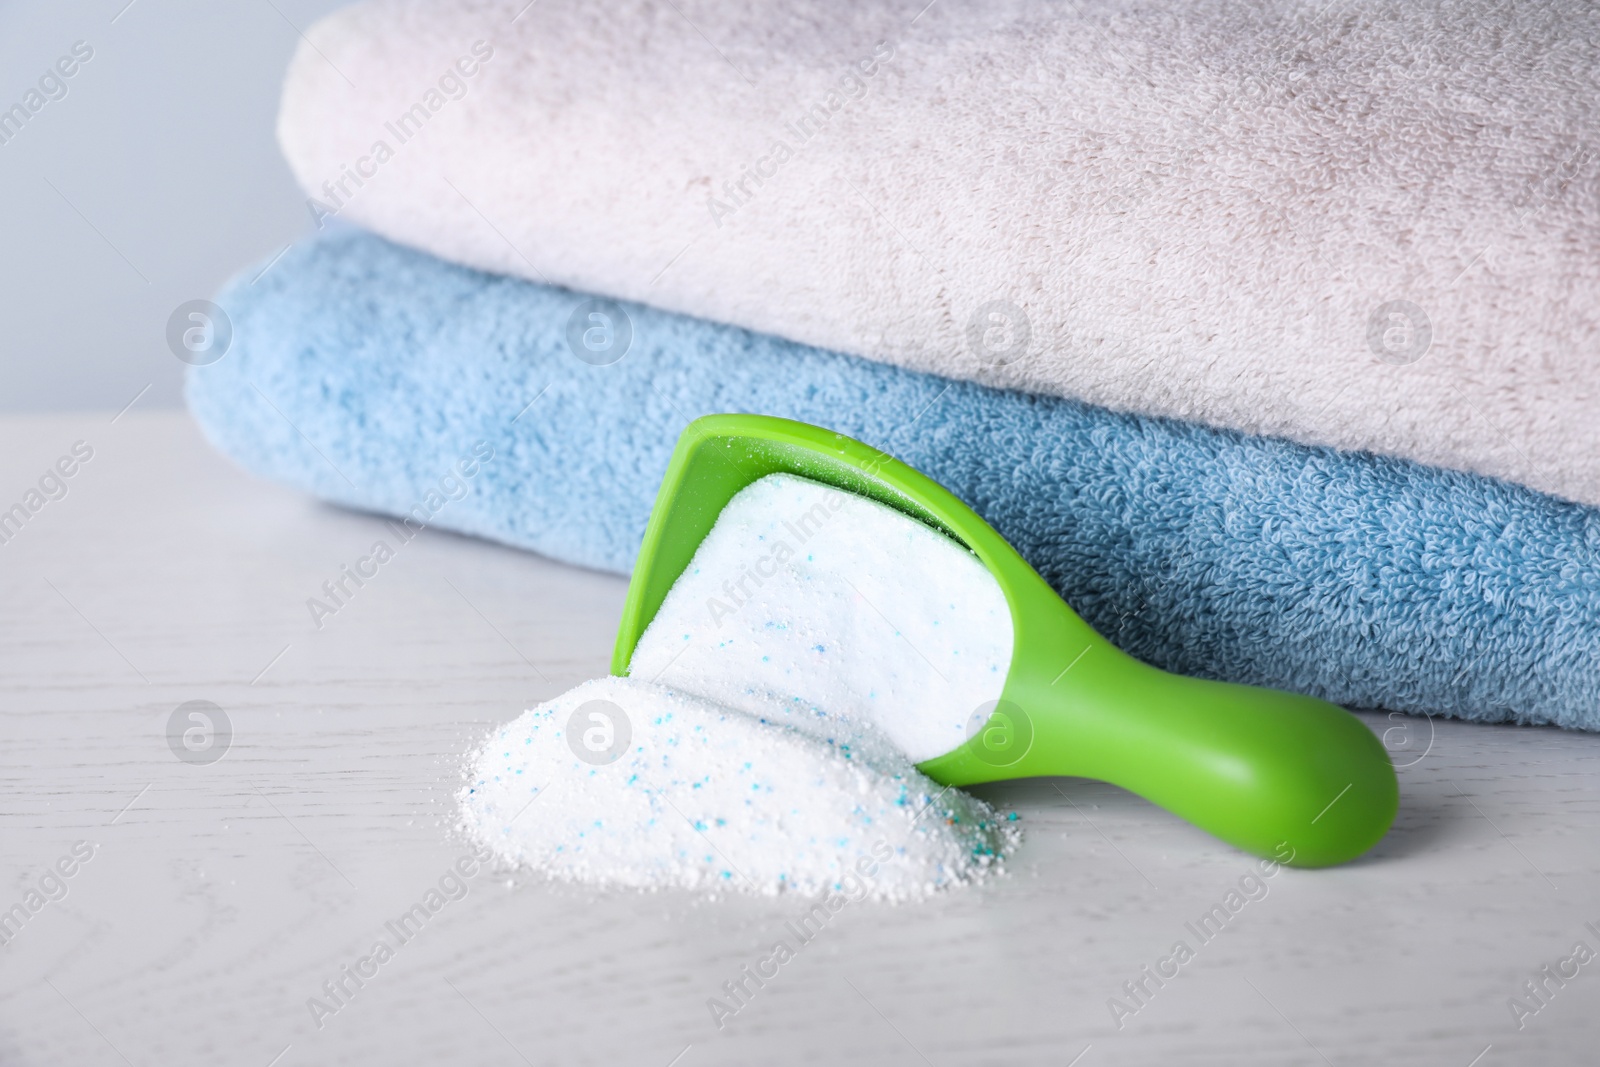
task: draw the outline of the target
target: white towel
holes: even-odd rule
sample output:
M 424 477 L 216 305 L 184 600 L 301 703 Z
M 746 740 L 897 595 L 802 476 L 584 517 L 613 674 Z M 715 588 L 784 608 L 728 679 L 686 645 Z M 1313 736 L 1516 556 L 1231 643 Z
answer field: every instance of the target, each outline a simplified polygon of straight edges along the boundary
M 1312 443 L 1375 451 L 1506 478 L 1580 501 L 1600 504 L 1600 360 L 1595 337 L 1600 307 L 1600 8 L 1588 1 L 1068 0 L 855 0 L 613 0 L 378 0 L 335 13 L 309 31 L 288 75 L 278 132 L 319 221 L 334 215 L 458 262 L 651 304 L 913 368 Z

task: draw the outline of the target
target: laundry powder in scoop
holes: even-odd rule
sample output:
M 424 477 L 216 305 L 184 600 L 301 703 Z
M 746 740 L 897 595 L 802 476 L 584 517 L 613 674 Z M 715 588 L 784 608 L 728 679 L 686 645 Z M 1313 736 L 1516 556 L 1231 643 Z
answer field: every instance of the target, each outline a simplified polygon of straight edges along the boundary
M 460 799 L 465 828 L 476 843 L 489 846 L 503 861 L 562 879 L 616 886 L 838 894 L 850 899 L 903 899 L 983 877 L 1016 835 L 987 805 L 956 790 L 943 790 L 914 769 L 908 759 L 881 748 L 866 754 L 648 682 L 612 677 L 587 682 L 495 731 L 478 753 Z
M 1013 635 L 1008 602 L 996 579 L 964 546 L 884 504 L 792 475 L 774 473 L 747 486 L 729 502 L 638 642 L 629 673 L 824 737 L 854 736 L 864 723 L 880 732 L 914 763 L 942 755 L 963 745 L 1000 697 L 1011 660 Z

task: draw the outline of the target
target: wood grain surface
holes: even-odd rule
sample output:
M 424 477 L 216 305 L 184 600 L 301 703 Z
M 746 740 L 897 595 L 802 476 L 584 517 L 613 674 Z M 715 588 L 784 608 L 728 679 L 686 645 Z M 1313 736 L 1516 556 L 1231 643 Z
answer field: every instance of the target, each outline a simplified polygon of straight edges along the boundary
M 1600 959 L 1531 1000 L 1523 985 L 1585 945 L 1600 951 L 1600 836 L 1599 737 L 1543 729 L 1492 727 L 1365 713 L 1401 764 L 1402 811 L 1390 836 L 1362 861 L 1330 871 L 1281 871 L 1205 944 L 1188 929 L 1254 869 L 1254 861 L 1117 788 L 1075 779 L 1024 781 L 981 791 L 1020 815 L 1026 838 L 1003 878 L 918 905 L 848 905 L 720 1030 L 705 1003 L 765 953 L 800 901 L 595 891 L 502 871 L 478 874 L 331 1016 L 307 1008 L 466 852 L 452 810 L 465 752 L 492 726 L 606 668 L 625 581 L 434 530 L 421 533 L 318 630 L 304 602 L 385 533 L 380 519 L 330 508 L 242 473 L 211 451 L 183 414 L 9 417 L 0 422 L 0 509 L 17 502 L 79 440 L 94 454 L 0 551 L 0 711 L 3 715 L 0 910 L 23 905 L 0 950 L 0 1063 L 11 1065 L 587 1064 L 694 1067 L 713 1064 L 1423 1064 L 1455 1067 L 1594 1062 L 1600 1022 Z M 179 760 L 167 735 L 176 708 L 195 699 L 216 703 L 232 725 L 225 755 L 210 764 Z M 1182 939 L 1195 957 L 1138 1003 L 1122 990 Z M 1113 996 L 1138 1009 L 1113 1019 Z M 1539 1010 L 1513 1016 L 1511 997 Z

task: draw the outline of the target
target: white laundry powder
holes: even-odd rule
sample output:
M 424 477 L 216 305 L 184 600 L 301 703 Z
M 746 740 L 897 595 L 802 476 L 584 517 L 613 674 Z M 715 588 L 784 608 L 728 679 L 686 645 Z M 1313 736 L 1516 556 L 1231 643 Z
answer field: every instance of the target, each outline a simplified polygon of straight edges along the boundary
M 474 842 L 489 845 L 502 860 L 567 880 L 633 887 L 815 893 L 841 889 L 858 897 L 905 899 L 982 876 L 1012 836 L 989 806 L 956 790 L 942 790 L 901 757 L 863 759 L 853 751 L 648 682 L 610 677 L 593 680 L 527 712 L 492 735 L 476 758 L 476 775 L 461 794 L 463 811 Z M 615 734 L 629 733 L 625 749 L 612 763 L 594 764 L 578 755 L 570 738 L 608 725 L 590 714 L 600 714 Z
M 1018 837 L 1008 820 L 974 797 L 932 783 L 913 764 L 961 746 L 974 711 L 999 696 L 1010 661 L 1012 634 L 1008 606 L 995 580 L 961 545 L 883 505 L 789 475 L 772 475 L 749 486 L 729 503 L 638 643 L 628 677 L 588 681 L 497 730 L 477 753 L 460 798 L 465 830 L 507 863 L 566 880 L 634 887 L 847 894 L 850 898 L 906 899 L 985 876 Z
M 878 502 L 792 475 L 776 474 L 752 483 L 731 500 L 637 643 L 629 673 L 829 738 L 868 722 L 915 763 L 956 750 L 970 735 L 973 715 L 999 698 L 1010 666 L 1013 634 L 1008 602 L 994 577 L 971 553 L 948 537 Z

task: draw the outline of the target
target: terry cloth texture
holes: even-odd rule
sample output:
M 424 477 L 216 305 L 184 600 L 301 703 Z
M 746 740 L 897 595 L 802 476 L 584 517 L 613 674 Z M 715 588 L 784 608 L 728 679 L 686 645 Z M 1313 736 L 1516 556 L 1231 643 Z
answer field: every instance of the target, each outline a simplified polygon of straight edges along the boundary
M 1600 503 L 1600 147 L 1600 6 L 1589 0 L 1350 0 L 942 0 L 938 3 L 822 0 L 546 0 L 516 16 L 525 0 L 384 0 L 341 11 L 310 29 L 289 74 L 279 122 L 281 144 L 315 208 L 463 264 L 642 302 L 912 369 L 1498 476 L 1586 503 Z
M 714 412 L 766 413 L 821 424 L 887 450 L 949 487 L 1005 536 L 1094 627 L 1130 653 L 1169 670 L 1306 692 L 1351 706 L 1600 728 L 1600 512 L 1494 480 L 1366 455 L 1344 453 L 938 378 L 636 305 L 608 305 L 568 291 L 460 268 L 360 232 L 333 232 L 296 247 L 254 284 L 237 281 L 217 299 L 233 321 L 233 346 L 219 362 L 190 372 L 188 404 L 214 445 L 252 471 L 349 506 L 422 519 L 592 567 L 624 573 L 632 566 L 669 453 L 690 419 Z M 462 497 L 435 511 L 440 483 L 481 439 L 494 448 Z

